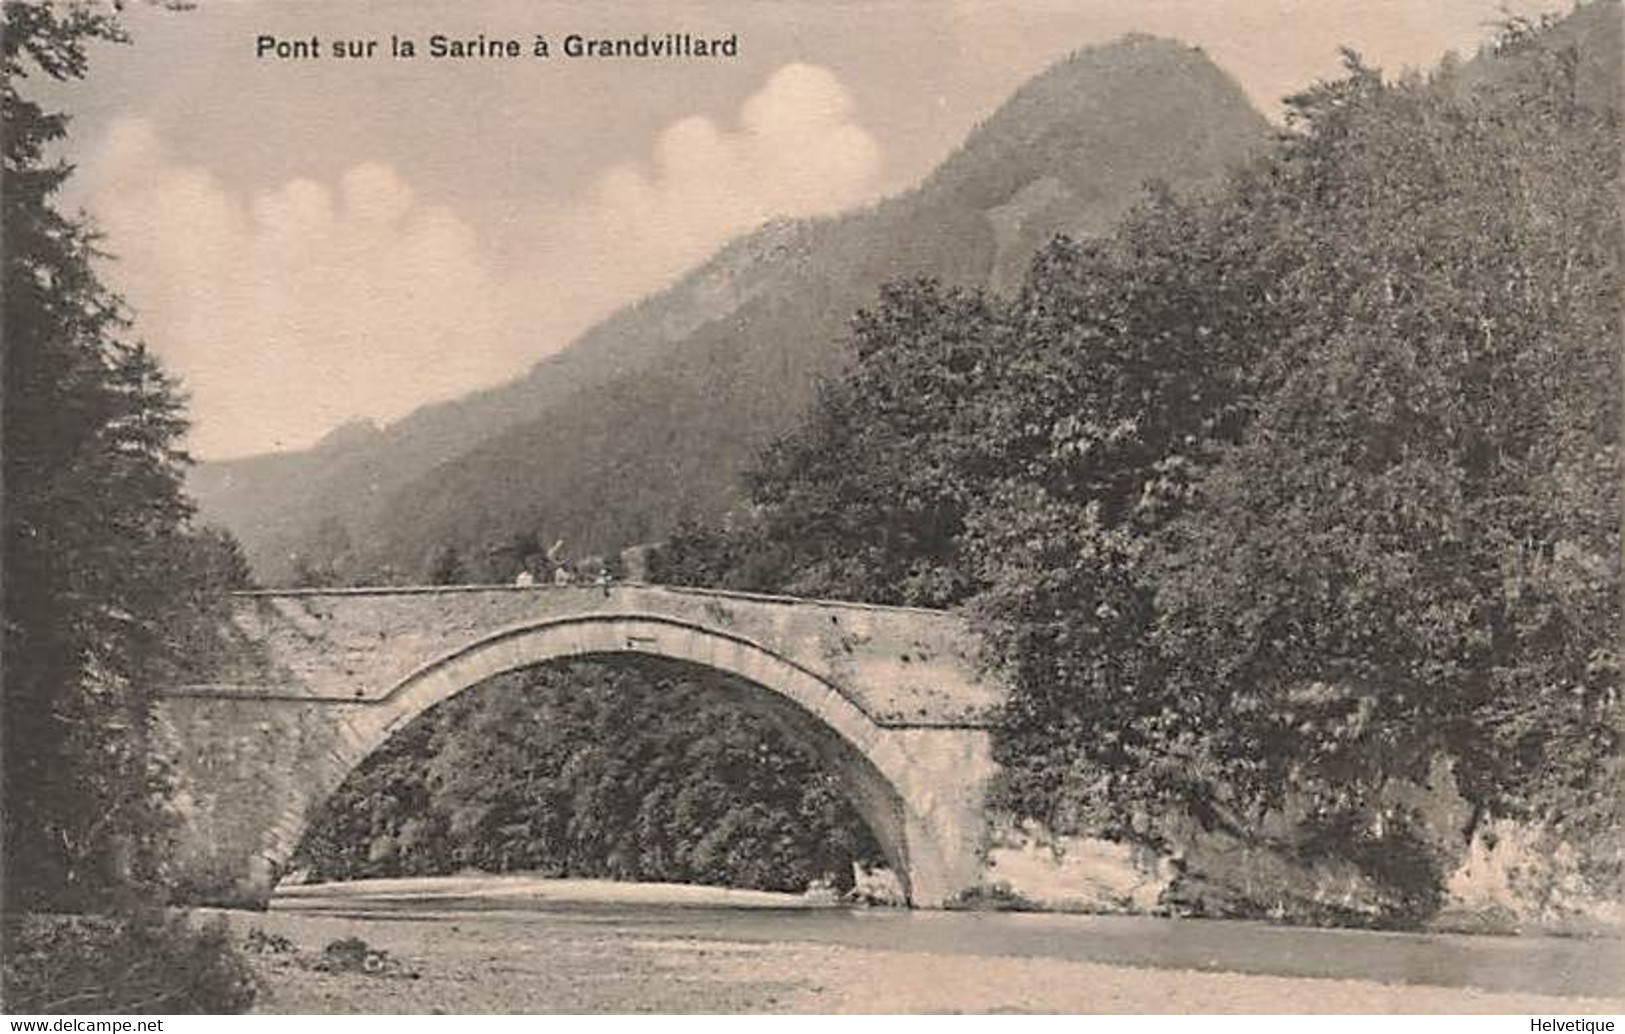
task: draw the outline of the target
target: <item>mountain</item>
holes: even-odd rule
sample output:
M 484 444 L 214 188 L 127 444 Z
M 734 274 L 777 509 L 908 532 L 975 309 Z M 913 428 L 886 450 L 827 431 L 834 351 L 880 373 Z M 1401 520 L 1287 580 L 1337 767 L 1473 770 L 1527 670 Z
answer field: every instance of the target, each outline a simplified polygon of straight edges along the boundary
M 1017 284 L 1033 251 L 1055 234 L 1103 234 L 1140 197 L 1146 180 L 1159 179 L 1178 190 L 1199 190 L 1269 141 L 1270 129 L 1233 81 L 1197 49 L 1143 35 L 1079 51 L 1027 83 L 917 187 L 873 206 L 837 217 L 772 223 L 736 240 L 669 288 L 626 307 L 510 385 L 420 410 L 390 427 L 346 426 L 306 452 L 200 465 L 191 483 L 203 517 L 235 531 L 262 581 L 288 579 L 296 553 L 327 561 L 340 554 L 340 574 L 418 578 L 429 550 L 448 544 L 469 552 L 522 531 L 566 540 L 572 554 L 600 553 L 662 536 L 680 517 L 715 518 L 739 501 L 738 473 L 761 447 L 791 426 L 844 357 L 843 327 L 888 279 L 922 275 L 1004 291 Z

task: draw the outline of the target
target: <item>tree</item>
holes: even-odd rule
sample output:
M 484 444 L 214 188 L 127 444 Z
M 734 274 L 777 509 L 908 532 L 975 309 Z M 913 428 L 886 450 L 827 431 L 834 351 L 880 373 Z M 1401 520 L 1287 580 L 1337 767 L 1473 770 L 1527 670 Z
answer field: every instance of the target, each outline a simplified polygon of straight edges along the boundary
M 1277 298 L 1298 315 L 1247 437 L 1201 485 L 1199 505 L 1169 531 L 1159 577 L 1160 635 L 1182 693 L 1206 699 L 1205 715 L 1228 715 L 1223 752 L 1260 792 L 1292 785 L 1323 802 L 1327 815 L 1362 813 L 1374 824 L 1387 781 L 1421 772 L 1439 755 L 1453 758 L 1460 787 L 1481 813 L 1536 818 L 1607 842 L 1617 834 L 1618 728 L 1619 120 L 1617 97 L 1593 104 L 1572 88 L 1577 59 L 1547 30 L 1521 35 L 1484 85 L 1408 80 L 1391 85 L 1353 60 L 1347 77 L 1297 98 L 1301 129 L 1279 161 L 1284 196 L 1295 208 L 1296 271 Z M 1304 721 L 1314 697 L 1341 717 Z
M 67 1000 L 115 1010 L 242 1009 L 253 993 L 222 935 L 191 933 L 161 914 L 167 783 L 149 745 L 153 689 L 189 664 L 188 649 L 218 614 L 220 589 L 241 584 L 246 571 L 228 535 L 191 527 L 192 505 L 182 492 L 184 418 L 180 392 L 132 331 L 123 303 L 98 280 L 96 236 L 84 218 L 66 218 L 53 203 L 71 168 L 46 158 L 47 149 L 66 134 L 66 120 L 19 92 L 26 78 L 76 79 L 85 75 L 87 42 L 124 39 L 113 14 L 91 5 L 6 0 L 0 59 L 0 118 L 4 124 L 4 482 L 3 721 L 3 907 L 7 914 L 4 992 L 10 1006 L 48 1010 Z M 95 910 L 105 914 L 84 926 L 64 927 L 31 910 Z
M 146 688 L 167 662 L 164 627 L 176 611 L 173 562 L 186 551 L 190 505 L 181 493 L 181 403 L 176 389 L 141 343 L 130 340 L 127 313 L 97 279 L 95 238 L 86 223 L 59 215 L 50 202 L 70 171 L 45 159 L 45 148 L 65 133 L 65 120 L 17 93 L 18 83 L 32 72 L 63 80 L 84 74 L 86 39 L 122 37 L 113 19 L 88 7 L 6 3 L 4 114 L 7 128 L 5 151 L 5 412 L 5 705 L 6 891 L 9 905 L 93 898 L 113 883 L 121 852 L 137 842 L 140 865 L 150 865 L 158 781 L 145 753 Z
M 943 606 L 965 599 L 973 587 L 958 546 L 964 518 L 980 482 L 988 477 L 971 406 L 1000 372 L 1004 315 L 998 302 L 978 291 L 946 288 L 933 280 L 888 284 L 874 307 L 855 316 L 851 333 L 852 363 L 848 375 L 827 385 L 803 425 L 767 450 L 748 478 L 762 520 L 758 535 L 778 548 L 783 591 L 877 602 Z
M 469 581 L 469 576 L 461 553 L 454 544 L 441 544 L 430 551 L 425 563 L 425 582 L 432 585 L 451 585 L 464 584 Z
M 493 541 L 489 541 L 483 550 L 479 551 L 468 565 L 467 574 L 476 581 L 495 584 L 509 584 L 521 570 L 527 570 L 538 574 L 547 563 L 547 550 L 542 546 L 540 536 L 535 530 L 510 532 Z
M 1170 705 L 1160 691 L 1160 663 L 1148 641 L 1156 611 L 1149 563 L 1155 534 L 1186 507 L 1191 483 L 1246 423 L 1250 367 L 1275 320 L 1249 304 L 1269 271 L 1237 260 L 1229 209 L 1188 205 L 1155 187 L 1110 240 L 1081 244 L 1059 240 L 1037 256 L 1011 314 L 1011 353 L 996 384 L 977 405 L 990 468 L 1005 472 L 972 508 L 963 545 L 983 584 L 970 606 L 1015 688 L 995 750 L 1007 769 L 1003 802 L 1018 813 L 1043 817 L 1059 828 L 1088 828 L 1104 834 L 1132 834 L 1136 817 L 1173 792 L 1146 762 L 1163 738 L 1162 718 Z

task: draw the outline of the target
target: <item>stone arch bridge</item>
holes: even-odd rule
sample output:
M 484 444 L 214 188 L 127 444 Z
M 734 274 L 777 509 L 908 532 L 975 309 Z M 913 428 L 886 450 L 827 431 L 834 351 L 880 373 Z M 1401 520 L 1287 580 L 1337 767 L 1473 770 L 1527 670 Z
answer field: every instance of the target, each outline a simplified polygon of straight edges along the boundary
M 423 711 L 500 673 L 563 659 L 645 656 L 709 670 L 740 705 L 768 717 L 817 753 L 842 781 L 917 906 L 936 907 L 980 881 L 985 830 L 984 795 L 993 770 L 988 729 L 1004 695 L 1000 686 L 983 672 L 976 639 L 959 616 L 936 611 L 635 585 L 604 587 L 455 587 L 248 592 L 232 597 L 228 656 L 211 665 L 211 682 L 173 687 L 159 703 L 159 730 L 176 777 L 182 824 L 178 865 L 195 898 L 222 904 L 264 906 L 318 806 L 368 754 Z

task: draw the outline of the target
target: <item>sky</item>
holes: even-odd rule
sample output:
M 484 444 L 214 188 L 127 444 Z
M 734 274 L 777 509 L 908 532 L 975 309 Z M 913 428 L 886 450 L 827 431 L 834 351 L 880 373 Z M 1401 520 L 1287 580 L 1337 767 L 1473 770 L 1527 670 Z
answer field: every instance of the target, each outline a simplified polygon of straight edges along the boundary
M 1448 50 L 1470 55 L 1506 13 L 1567 9 L 1565 0 L 710 0 L 668 4 L 637 2 L 204 0 L 185 13 L 132 4 L 124 15 L 133 43 L 95 46 L 89 79 L 45 96 L 74 115 L 68 153 L 79 169 L 63 202 L 93 215 L 113 256 L 105 275 L 134 311 L 137 330 L 190 393 L 193 453 L 206 460 L 306 447 L 336 427 L 359 418 L 387 424 L 419 406 L 515 378 L 614 309 L 666 285 L 735 236 L 770 218 L 835 213 L 911 187 L 1024 81 L 1070 51 L 1139 30 L 1201 46 L 1274 119 L 1284 96 L 1339 70 L 1338 46 L 1349 45 L 1387 72 L 1430 67 Z M 738 37 L 737 58 L 595 61 L 561 56 L 563 38 L 672 33 Z M 431 35 L 550 41 L 550 58 L 431 60 L 421 53 Z M 260 38 L 379 41 L 371 60 L 256 58 Z M 392 35 L 417 41 L 416 60 L 388 57 Z

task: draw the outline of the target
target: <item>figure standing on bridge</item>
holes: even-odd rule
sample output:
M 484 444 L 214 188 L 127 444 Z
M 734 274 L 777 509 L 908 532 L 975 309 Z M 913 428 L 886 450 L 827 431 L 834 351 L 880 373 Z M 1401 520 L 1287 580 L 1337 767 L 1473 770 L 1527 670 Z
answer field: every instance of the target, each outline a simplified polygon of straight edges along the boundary
M 568 586 L 574 582 L 574 573 L 567 561 L 560 559 L 564 543 L 562 538 L 555 541 L 547 550 L 545 556 L 546 561 L 553 566 L 553 572 L 552 581 L 555 586 Z

